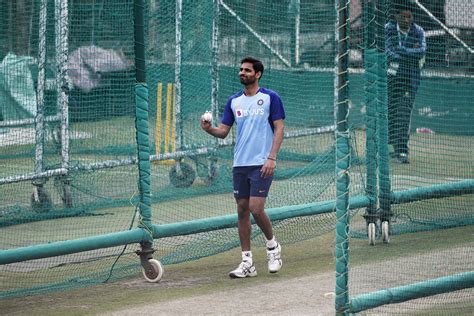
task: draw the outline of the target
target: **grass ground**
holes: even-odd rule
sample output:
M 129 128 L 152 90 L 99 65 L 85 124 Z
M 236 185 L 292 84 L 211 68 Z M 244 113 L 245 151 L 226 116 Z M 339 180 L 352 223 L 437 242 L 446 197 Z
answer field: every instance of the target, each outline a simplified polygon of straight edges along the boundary
M 320 237 L 284 246 L 284 268 L 279 274 L 267 274 L 265 266 L 264 248 L 254 248 L 254 254 L 259 274 L 256 278 L 240 280 L 230 280 L 226 274 L 238 263 L 240 254 L 236 249 L 210 257 L 185 263 L 165 266 L 165 273 L 161 282 L 157 284 L 148 283 L 139 275 L 123 281 L 80 289 L 5 300 L 0 301 L 1 310 L 4 315 L 91 315 L 107 313 L 121 315 L 144 314 L 195 314 L 239 314 L 239 310 L 235 310 L 236 296 L 249 294 L 260 295 L 265 304 L 258 303 L 259 297 L 251 298 L 248 314 L 275 314 L 279 311 L 285 314 L 294 314 L 333 315 L 334 297 L 334 244 L 335 234 L 331 232 Z M 364 284 L 359 284 L 355 281 L 361 279 L 370 267 L 383 279 L 383 275 L 395 272 L 396 279 L 400 269 L 405 273 L 418 270 L 418 277 L 423 276 L 423 269 L 434 264 L 422 260 L 423 256 L 436 256 L 454 249 L 466 269 L 474 268 L 469 258 L 474 246 L 472 226 L 426 232 L 393 236 L 390 245 L 385 245 L 379 242 L 374 246 L 368 246 L 365 239 L 351 239 L 350 265 L 351 269 L 350 287 L 353 293 L 363 291 Z M 407 303 L 409 308 L 398 305 L 391 305 L 390 314 L 413 309 L 413 314 L 429 314 L 433 312 L 444 314 L 468 315 L 474 307 L 470 301 L 464 293 L 454 292 L 450 296 L 461 300 L 450 306 L 445 298 L 426 298 L 414 303 Z M 274 297 L 289 306 L 276 310 L 265 310 L 266 298 L 273 292 Z M 437 263 L 453 261 L 449 255 L 438 256 Z M 410 262 L 414 267 L 403 267 L 403 262 Z M 434 269 L 437 274 L 444 275 L 447 271 Z M 395 285 L 381 284 L 382 288 Z M 414 306 L 422 306 L 418 311 Z
M 1 313 L 24 315 L 98 314 L 116 311 L 126 312 L 131 307 L 141 308 L 153 302 L 153 307 L 178 302 L 167 311 L 194 312 L 188 306 L 184 309 L 182 299 L 204 298 L 202 305 L 212 307 L 214 302 L 212 298 L 237 291 L 254 293 L 255 289 L 267 291 L 266 285 L 270 284 L 279 290 L 285 297 L 296 296 L 294 301 L 278 297 L 281 301 L 289 302 L 288 313 L 295 312 L 296 306 L 314 308 L 309 302 L 313 300 L 323 300 L 332 312 L 333 302 L 319 296 L 302 298 L 302 293 L 296 287 L 313 288 L 324 280 L 326 294 L 334 290 L 334 234 L 330 233 L 318 238 L 285 246 L 285 267 L 281 274 L 271 275 L 265 274 L 263 249 L 256 249 L 256 259 L 260 267 L 258 279 L 229 281 L 227 274 L 237 263 L 239 259 L 238 249 L 191 262 L 166 266 L 166 273 L 161 284 L 147 284 L 139 274 L 128 280 L 80 289 L 0 301 Z M 472 227 L 468 227 L 394 236 L 390 245 L 369 247 L 365 240 L 353 239 L 350 246 L 351 279 L 351 294 L 365 291 L 365 271 L 378 267 L 369 274 L 392 274 L 398 266 L 411 268 L 398 273 L 411 277 L 413 282 L 419 278 L 429 278 L 449 272 L 456 273 L 456 269 L 467 271 L 474 270 L 472 263 Z M 471 160 L 472 137 L 455 137 L 439 134 L 429 135 L 413 135 L 411 142 L 415 149 L 409 165 L 391 164 L 392 189 L 397 190 L 467 178 L 473 172 L 466 162 Z M 6 248 L 27 245 L 33 243 L 72 239 L 109 232 L 113 229 L 126 230 L 133 215 L 128 207 L 100 216 L 44 221 L 2 228 L 2 242 L 7 242 Z M 234 203 L 229 193 L 210 199 L 207 195 L 175 201 L 159 203 L 154 210 L 157 219 L 181 220 L 219 215 L 224 211 L 234 213 Z M 288 200 L 275 202 L 288 206 L 291 195 L 299 203 L 304 193 L 313 201 L 315 192 L 314 184 L 325 183 L 321 172 L 316 179 L 301 175 L 281 183 L 275 183 L 274 192 Z M 438 213 L 469 212 L 467 208 L 472 201 L 471 196 L 458 198 L 454 201 L 438 200 L 427 208 L 412 205 L 403 205 L 405 213 L 429 210 L 428 218 Z M 121 181 L 117 184 L 101 174 L 91 180 L 97 187 L 97 194 L 124 188 L 132 196 L 136 193 L 135 170 L 131 173 L 113 169 L 120 177 Z M 318 152 L 322 152 L 333 143 L 333 134 L 325 134 L 317 137 L 310 142 L 305 137 L 285 142 L 286 149 L 293 152 L 305 151 L 310 144 L 318 143 Z M 0 174 L 4 176 L 31 171 L 31 158 L 14 158 L 15 162 L 0 160 Z M 26 190 L 19 185 L 2 186 L 1 198 L 12 202 L 12 207 L 20 202 L 15 194 L 21 194 L 28 205 L 31 188 L 31 184 L 24 182 Z M 122 130 L 116 128 L 117 123 L 126 124 L 118 119 L 108 126 L 96 127 L 95 136 L 105 144 L 108 140 L 107 130 Z M 361 157 L 365 154 L 364 132 L 356 131 L 356 150 Z M 364 182 L 364 169 L 355 166 L 353 176 L 358 172 L 359 176 L 353 180 L 353 187 Z M 152 174 L 154 181 L 167 184 L 167 173 L 161 170 Z M 130 121 L 125 134 L 116 136 L 128 145 L 132 126 Z M 461 314 L 471 307 L 462 302 L 454 306 L 455 314 Z M 95 157 L 86 153 L 79 156 L 85 160 L 108 159 L 110 155 Z M 32 273 L 23 273 L 26 280 L 45 281 L 41 277 Z M 89 147 L 93 141 L 86 138 L 77 141 L 77 145 Z M 447 311 L 438 305 L 422 309 L 430 311 Z M 5 287 L 10 280 L 8 275 L 0 275 L 0 279 Z M 323 192 L 333 198 L 334 192 L 323 187 Z M 229 308 L 229 313 L 234 312 L 233 306 L 225 305 L 226 300 L 222 299 L 225 308 Z M 434 276 L 425 272 L 429 270 L 427 266 L 434 266 Z M 450 248 L 460 252 L 450 258 Z M 439 259 L 447 260 L 448 264 L 438 266 Z M 392 284 L 377 284 L 382 288 Z M 196 133 L 195 138 L 202 138 L 201 134 Z M 453 148 L 460 149 L 452 154 Z M 290 283 L 294 288 L 287 288 Z

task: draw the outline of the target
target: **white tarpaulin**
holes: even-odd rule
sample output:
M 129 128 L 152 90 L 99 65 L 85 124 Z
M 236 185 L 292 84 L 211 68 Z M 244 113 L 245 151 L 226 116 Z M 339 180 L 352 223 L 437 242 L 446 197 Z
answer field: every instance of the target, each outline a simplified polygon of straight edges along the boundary
M 0 64 L 0 110 L 5 120 L 10 119 L 18 119 L 28 117 L 34 117 L 37 111 L 36 102 L 36 93 L 33 79 L 30 67 L 35 64 L 35 58 L 28 56 L 18 56 L 12 53 L 8 53 Z
M 131 64 L 122 54 L 111 49 L 106 49 L 95 46 L 84 46 L 78 48 L 69 55 L 68 66 L 68 76 L 73 86 L 85 92 L 89 92 L 101 84 L 101 73 L 120 71 L 130 68 Z

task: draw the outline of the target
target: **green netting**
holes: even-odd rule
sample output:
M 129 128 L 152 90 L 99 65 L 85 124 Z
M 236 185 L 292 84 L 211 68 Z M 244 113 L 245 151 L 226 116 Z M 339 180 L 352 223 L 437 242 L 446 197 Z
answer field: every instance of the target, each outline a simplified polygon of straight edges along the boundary
M 367 222 L 375 221 L 375 243 L 382 242 L 384 233 L 380 220 L 389 220 L 390 244 L 408 242 L 407 246 L 381 250 L 363 254 L 374 258 L 371 263 L 350 270 L 349 290 L 352 296 L 354 313 L 372 307 L 366 314 L 403 314 L 408 313 L 449 314 L 469 310 L 469 298 L 472 294 L 472 289 L 448 293 L 448 289 L 472 288 L 472 280 L 465 276 L 474 269 L 469 253 L 474 248 L 469 236 L 472 231 L 474 201 L 471 187 L 467 186 L 462 190 L 466 195 L 455 196 L 435 191 L 434 188 L 452 189 L 454 185 L 473 180 L 472 158 L 472 107 L 468 96 L 473 87 L 472 66 L 472 21 L 463 13 L 469 5 L 467 1 L 401 1 L 389 2 L 377 1 L 371 5 L 365 6 L 361 12 L 365 22 L 365 51 L 366 90 L 376 101 L 366 103 L 378 110 L 367 110 L 367 122 L 376 120 L 376 135 L 371 141 L 378 143 L 377 159 L 380 203 L 377 209 L 367 210 L 364 215 L 375 214 L 366 221 L 354 217 L 351 226 L 352 237 L 367 239 Z M 406 39 L 395 16 L 408 9 L 413 14 L 414 22 L 422 28 L 426 43 L 426 51 L 418 55 L 415 49 L 423 47 L 412 26 Z M 351 254 L 356 258 L 364 252 L 355 238 L 350 241 L 355 246 Z M 402 204 L 395 203 L 401 195 L 414 196 L 423 189 L 424 193 Z M 383 205 L 383 196 L 387 190 L 391 191 L 392 205 Z M 391 48 L 400 56 L 392 56 L 387 51 Z M 384 178 L 383 170 L 389 169 L 389 179 Z M 457 275 L 465 275 L 463 280 L 453 281 Z M 451 244 L 450 232 L 456 235 Z M 387 106 L 382 100 L 380 96 L 386 96 Z M 422 298 L 430 293 L 439 295 Z M 407 159 L 397 153 L 407 153 Z M 454 230 L 446 228 L 468 226 Z M 403 303 L 409 297 L 414 300 Z M 393 304 L 376 308 L 383 304 Z
M 315 48 L 307 44 L 308 52 L 300 53 L 301 60 L 295 60 L 295 51 L 287 43 L 293 36 L 295 12 L 289 3 L 273 4 L 263 19 L 254 14 L 268 5 L 261 1 L 251 9 L 239 2 L 220 4 L 218 50 L 213 58 L 212 45 L 213 1 L 206 1 L 197 5 L 189 1 L 183 1 L 181 25 L 176 24 L 176 1 L 153 2 L 146 4 L 147 82 L 149 90 L 153 222 L 157 224 L 172 223 L 235 213 L 231 191 L 231 145 L 220 146 L 200 130 L 198 120 L 201 114 L 212 107 L 212 88 L 218 77 L 219 87 L 215 101 L 216 111 L 221 111 L 229 95 L 240 89 L 236 71 L 242 56 L 253 54 L 263 59 L 266 67 L 263 85 L 280 92 L 288 110 L 287 131 L 297 136 L 287 140 L 281 152 L 278 172 L 267 207 L 273 208 L 333 199 L 334 146 L 332 136 L 333 75 L 331 70 L 334 53 L 333 37 L 334 9 L 331 1 L 317 6 L 308 4 L 301 21 L 302 42 L 309 43 L 316 38 L 326 48 L 325 67 L 303 72 L 296 64 L 310 63 L 307 67 L 314 68 Z M 81 238 L 126 230 L 139 224 L 134 219 L 138 202 L 133 86 L 134 82 L 132 1 L 115 2 L 101 1 L 93 2 L 69 1 L 67 10 L 68 22 L 68 78 L 67 103 L 69 118 L 69 168 L 67 175 L 49 176 L 40 181 L 23 180 L 36 170 L 35 151 L 35 126 L 31 120 L 5 124 L 5 141 L 1 149 L 2 163 L 9 168 L 2 168 L 1 227 L 6 234 L 2 249 Z M 35 280 L 16 278 L 15 284 L 4 282 L 2 296 L 28 295 L 40 291 L 86 285 L 137 273 L 140 267 L 133 253 L 138 247 L 132 244 L 125 249 L 118 247 L 47 259 L 28 261 L 28 271 L 36 274 Z M 19 10 L 5 19 L 7 25 L 12 24 L 16 14 L 32 20 L 29 46 L 34 47 L 29 54 L 35 62 L 26 79 L 18 76 L 18 84 L 25 89 L 31 75 L 36 94 L 41 73 L 38 61 L 40 50 L 46 50 L 44 100 L 44 144 L 40 172 L 51 172 L 62 167 L 60 124 L 53 116 L 62 114 L 57 77 L 60 60 L 56 53 L 59 49 L 55 22 L 58 18 L 53 1 L 47 1 L 47 22 L 40 20 L 42 2 L 36 1 L 30 11 Z M 160 240 L 156 255 L 165 265 L 210 255 L 236 247 L 238 240 L 235 228 Z M 328 214 L 276 223 L 275 230 L 282 242 L 295 242 L 332 230 L 334 215 Z M 160 156 L 181 151 L 198 152 L 200 148 L 209 148 L 205 154 L 185 154 L 181 166 L 187 172 L 184 176 L 176 171 L 175 163 Z M 5 265 L 4 275 L 23 275 L 22 263 Z M 39 48 L 41 23 L 46 23 L 46 45 Z M 34 117 L 18 117 L 3 109 L 3 122 Z M 282 22 L 277 33 L 269 23 L 276 15 Z M 180 56 L 177 51 L 176 32 L 181 34 Z M 256 243 L 262 243 L 259 230 L 254 228 Z M 355 195 L 364 192 L 360 182 L 354 189 Z M 2 48 L 7 52 L 17 52 L 5 42 Z M 298 85 L 302 92 L 296 98 L 292 92 Z M 316 25 L 322 30 L 314 35 L 310 30 Z M 290 86 L 281 80 L 282 75 L 289 76 Z M 39 192 L 39 200 L 32 202 L 33 192 Z M 12 96 L 6 85 L 6 98 Z M 287 62 L 294 65 L 288 73 Z M 356 161 L 358 153 L 354 149 L 353 154 Z
M 228 97 L 242 88 L 238 80 L 239 61 L 248 54 L 261 59 L 266 66 L 261 85 L 276 91 L 281 95 L 287 113 L 285 141 L 278 157 L 278 168 L 267 204 L 270 209 L 333 201 L 336 196 L 334 121 L 336 43 L 335 39 L 336 11 L 334 1 L 191 1 L 145 1 L 146 82 L 148 89 L 152 224 L 161 225 L 236 214 L 231 185 L 232 134 L 228 143 L 218 142 L 200 129 L 199 118 L 204 111 L 212 110 L 219 119 Z M 62 21 L 54 1 L 35 0 L 27 5 L 11 3 L 1 12 L 2 38 L 0 42 L 1 61 L 0 182 L 0 250 L 65 241 L 130 230 L 142 224 L 137 217 L 139 196 L 135 118 L 135 72 L 133 0 L 91 1 L 69 0 Z M 370 10 L 360 1 L 351 1 L 350 59 L 349 63 L 350 197 L 381 192 L 378 169 L 389 170 L 389 190 L 396 192 L 472 180 L 472 71 L 472 41 L 472 22 L 462 14 L 464 4 L 454 5 L 448 1 L 414 7 L 415 22 L 425 29 L 427 41 L 426 59 L 413 107 L 409 145 L 409 164 L 400 164 L 397 159 L 384 156 L 377 143 L 383 131 L 384 82 L 391 83 L 379 64 L 384 61 L 383 27 L 392 8 Z M 29 295 L 51 290 L 73 288 L 138 275 L 141 269 L 136 252 L 140 245 L 131 244 L 0 266 L 0 297 Z M 409 233 L 443 232 L 442 228 L 473 225 L 472 186 L 460 195 L 419 196 L 413 202 L 390 205 L 391 234 L 397 239 Z M 434 270 L 422 275 L 415 273 L 442 255 L 450 274 L 474 270 L 468 256 L 473 246 L 465 238 L 469 230 L 463 230 L 453 256 L 442 249 L 417 257 L 417 250 L 406 251 L 414 256 L 397 261 L 372 264 L 350 273 L 350 292 L 355 295 L 377 290 L 384 285 L 367 281 L 367 269 L 384 276 L 388 270 L 407 264 L 414 267 L 411 274 L 393 285 L 403 285 L 421 279 L 443 276 L 444 272 Z M 211 255 L 240 246 L 236 227 L 214 231 L 162 238 L 155 241 L 155 257 L 166 265 Z M 275 222 L 275 236 L 283 243 L 297 242 L 334 230 L 335 214 L 331 212 L 318 215 L 290 218 Z M 366 222 L 361 216 L 370 211 L 381 211 L 378 204 L 372 208 L 351 210 L 351 235 L 356 243 L 367 239 Z M 263 245 L 264 240 L 256 225 L 253 229 L 254 245 Z M 38 113 L 44 118 L 44 126 L 33 122 Z M 364 18 L 364 12 L 375 15 L 378 19 Z M 45 54 L 45 66 L 41 66 L 41 53 Z M 449 302 L 444 299 L 423 302 Z M 64 122 L 66 108 L 69 125 Z M 366 169 L 379 168 L 373 173 Z

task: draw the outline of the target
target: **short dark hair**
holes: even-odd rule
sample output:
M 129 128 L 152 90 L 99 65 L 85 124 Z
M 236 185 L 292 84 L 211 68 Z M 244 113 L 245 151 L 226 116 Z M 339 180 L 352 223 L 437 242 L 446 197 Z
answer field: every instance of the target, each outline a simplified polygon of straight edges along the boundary
M 413 6 L 408 3 L 402 2 L 404 3 L 400 3 L 400 1 L 394 1 L 390 3 L 389 12 L 388 16 L 389 20 L 396 21 L 396 16 L 397 16 L 401 13 L 406 11 L 410 12 L 413 17 Z
M 399 14 L 403 12 L 408 11 L 413 14 L 413 5 L 412 5 L 408 3 L 398 3 L 394 2 L 396 3 L 392 3 L 392 7 L 393 11 L 395 14 Z
M 252 63 L 253 67 L 253 68 L 255 71 L 256 72 L 261 72 L 261 76 L 262 76 L 264 71 L 264 67 L 263 63 L 259 60 L 253 57 L 246 57 L 242 59 L 240 63 Z

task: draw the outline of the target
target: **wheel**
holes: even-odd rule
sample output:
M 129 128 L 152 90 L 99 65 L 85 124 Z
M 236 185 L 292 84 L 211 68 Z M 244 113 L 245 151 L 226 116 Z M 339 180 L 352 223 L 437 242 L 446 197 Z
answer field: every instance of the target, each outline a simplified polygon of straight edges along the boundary
M 143 268 L 143 275 L 145 279 L 149 282 L 154 283 L 158 283 L 161 279 L 163 275 L 163 267 L 159 261 L 155 259 L 149 259 L 147 265 L 146 263 L 146 267 Z
M 369 245 L 374 245 L 375 243 L 376 232 L 376 228 L 375 223 L 369 223 L 368 226 L 368 239 Z
M 70 177 L 59 176 L 54 178 L 54 185 L 60 192 L 61 199 L 63 203 L 63 206 L 67 208 L 72 208 L 73 206 L 73 201 L 71 187 L 71 182 L 69 178 Z
M 196 177 L 196 173 L 192 167 L 188 163 L 178 162 L 171 168 L 169 175 L 171 184 L 178 188 L 184 188 L 188 187 L 192 185 Z
M 61 197 L 63 204 L 64 207 L 68 208 L 72 208 L 73 206 L 73 202 L 71 188 L 70 181 L 60 181 L 60 185 L 62 189 L 62 193 Z
M 390 231 L 390 226 L 388 221 L 383 221 L 381 225 L 382 235 L 383 243 L 389 243 L 390 239 L 390 235 L 389 237 Z
M 67 208 L 72 208 L 73 206 L 72 196 L 71 189 L 69 184 L 64 184 L 63 189 L 63 197 L 62 195 L 63 205 Z
M 33 192 L 31 196 L 31 206 L 34 211 L 40 213 L 45 213 L 49 211 L 52 207 L 52 201 L 45 189 L 41 186 L 37 185 L 38 186 L 34 186 Z
M 217 179 L 219 175 L 219 171 L 217 162 L 217 158 L 213 157 L 206 157 L 204 161 L 204 159 L 198 159 L 200 158 L 195 159 L 197 177 L 201 178 L 205 184 L 209 186 L 210 185 Z
M 219 176 L 219 170 L 218 168 L 217 161 L 211 160 L 208 166 L 207 174 L 205 178 L 205 182 L 207 185 L 211 185 Z

